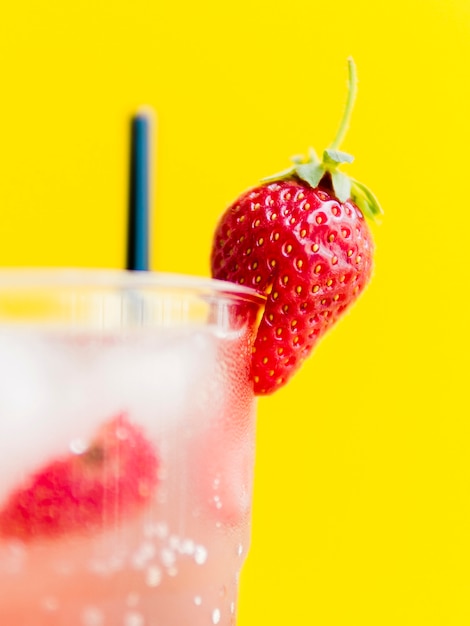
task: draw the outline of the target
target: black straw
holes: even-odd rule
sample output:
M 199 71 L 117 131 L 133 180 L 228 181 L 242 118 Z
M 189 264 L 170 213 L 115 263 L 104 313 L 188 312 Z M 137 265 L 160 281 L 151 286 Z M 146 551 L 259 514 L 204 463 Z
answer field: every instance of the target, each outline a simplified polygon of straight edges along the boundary
M 131 120 L 130 167 L 129 206 L 128 219 L 127 256 L 126 266 L 128 270 L 147 271 L 149 267 L 149 222 L 151 198 L 151 190 L 150 186 L 151 178 L 150 170 L 151 166 L 151 132 L 152 122 L 151 115 L 147 112 L 138 112 Z

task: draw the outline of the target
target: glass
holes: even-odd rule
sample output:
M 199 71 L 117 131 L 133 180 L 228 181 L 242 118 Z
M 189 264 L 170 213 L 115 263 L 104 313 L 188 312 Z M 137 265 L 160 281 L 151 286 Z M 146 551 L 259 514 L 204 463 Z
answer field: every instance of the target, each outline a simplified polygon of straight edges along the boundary
M 262 299 L 251 290 L 221 282 L 173 275 L 89 270 L 2 270 L 0 280 L 0 623 L 18 626 L 226 626 L 235 624 L 238 575 L 248 549 L 254 448 L 255 402 L 250 381 L 250 353 Z

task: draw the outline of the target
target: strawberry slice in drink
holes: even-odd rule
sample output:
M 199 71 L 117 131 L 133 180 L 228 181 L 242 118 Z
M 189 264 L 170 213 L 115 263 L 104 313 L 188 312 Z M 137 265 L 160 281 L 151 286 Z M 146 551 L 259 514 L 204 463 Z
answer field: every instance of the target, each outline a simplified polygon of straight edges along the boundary
M 58 537 L 66 534 L 95 532 L 135 515 L 152 497 L 158 481 L 159 461 L 153 446 L 138 426 L 133 423 L 124 414 L 111 419 L 100 428 L 90 445 L 81 453 L 69 452 L 40 468 L 13 492 L 0 510 L 0 535 L 25 541 Z

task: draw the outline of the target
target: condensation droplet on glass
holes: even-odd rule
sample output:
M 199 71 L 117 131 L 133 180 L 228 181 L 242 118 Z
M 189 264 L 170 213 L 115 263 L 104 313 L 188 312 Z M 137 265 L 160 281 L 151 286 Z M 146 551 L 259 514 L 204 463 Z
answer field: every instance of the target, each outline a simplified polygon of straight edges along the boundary
M 176 560 L 176 556 L 172 549 L 167 548 L 163 548 L 161 552 L 161 559 L 164 566 L 168 568 L 174 565 L 174 564 Z
M 168 526 L 162 522 L 152 524 L 146 524 L 144 531 L 146 537 L 151 538 L 155 537 L 159 539 L 165 539 L 168 535 Z
M 118 555 L 114 555 L 109 559 L 108 564 L 108 570 L 109 572 L 113 572 L 122 571 L 123 570 L 125 566 L 124 559 L 122 556 Z
M 130 612 L 125 615 L 124 620 L 124 626 L 144 626 L 145 622 L 144 618 L 142 614 L 138 612 Z
M 84 453 L 88 450 L 89 446 L 88 442 L 80 438 L 76 438 L 70 442 L 69 447 L 70 452 L 76 455 L 80 455 Z
M 195 543 L 193 540 L 189 539 L 185 539 L 181 544 L 180 549 L 180 553 L 184 555 L 193 555 L 195 551 Z
M 26 555 L 26 550 L 23 544 L 20 542 L 13 541 L 13 542 L 7 544 L 7 548 L 9 555 L 10 555 L 14 558 L 19 558 L 23 559 Z
M 13 574 L 21 572 L 24 565 L 23 564 L 27 555 L 25 548 L 20 542 L 12 541 L 11 543 L 7 543 L 5 547 L 6 552 L 0 559 L 2 570 L 9 574 Z
M 235 602 L 232 601 L 230 604 L 230 613 L 233 615 L 235 612 Z
M 181 538 L 177 535 L 171 535 L 168 539 L 168 544 L 171 549 L 177 551 L 179 551 L 181 543 Z
M 221 614 L 220 610 L 217 608 L 213 610 L 212 615 L 212 622 L 215 626 L 216 625 L 220 622 Z
M 168 575 L 173 578 L 177 576 L 178 572 L 178 570 L 176 567 L 172 566 L 167 571 Z
M 47 596 L 42 599 L 41 605 L 42 604 L 43 609 L 48 612 L 52 612 L 57 611 L 58 607 L 59 609 L 59 604 L 58 599 L 54 596 Z
M 167 524 L 163 522 L 155 524 L 155 533 L 157 538 L 164 539 L 168 536 L 169 530 Z
M 104 617 L 102 612 L 98 608 L 90 606 L 85 608 L 82 614 L 82 622 L 83 626 L 104 626 Z
M 202 597 L 198 595 L 194 597 L 194 604 L 197 606 L 201 606 L 202 602 Z
M 238 556 L 242 556 L 243 552 L 243 544 L 240 543 L 238 546 Z
M 194 554 L 194 558 L 195 562 L 199 565 L 203 565 L 206 561 L 208 556 L 207 549 L 202 545 L 197 545 L 195 548 Z
M 124 441 L 128 439 L 129 433 L 128 429 L 125 427 L 118 427 L 115 432 L 116 438 L 122 441 Z
M 126 602 L 127 606 L 131 608 L 137 606 L 140 600 L 140 598 L 139 594 L 135 592 L 132 592 L 127 595 Z
M 152 565 L 147 568 L 146 575 L 146 582 L 147 586 L 152 587 L 157 587 L 160 583 L 162 579 L 162 573 L 160 568 L 156 565 Z
M 154 557 L 156 553 L 156 549 L 154 544 L 150 542 L 145 542 L 139 547 L 132 557 L 132 563 L 134 568 L 139 569 L 143 569 L 150 560 Z

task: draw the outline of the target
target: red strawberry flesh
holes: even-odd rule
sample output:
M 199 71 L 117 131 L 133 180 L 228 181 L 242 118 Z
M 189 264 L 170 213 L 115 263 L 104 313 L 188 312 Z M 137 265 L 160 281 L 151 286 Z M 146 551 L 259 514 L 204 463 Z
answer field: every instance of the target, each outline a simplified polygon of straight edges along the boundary
M 39 538 L 53 538 L 75 532 L 84 533 L 98 531 L 131 516 L 149 501 L 157 483 L 158 460 L 154 449 L 141 430 L 121 414 L 102 426 L 90 446 L 81 454 L 68 453 L 42 467 L 12 494 L 0 511 L 0 535 L 26 541 Z

